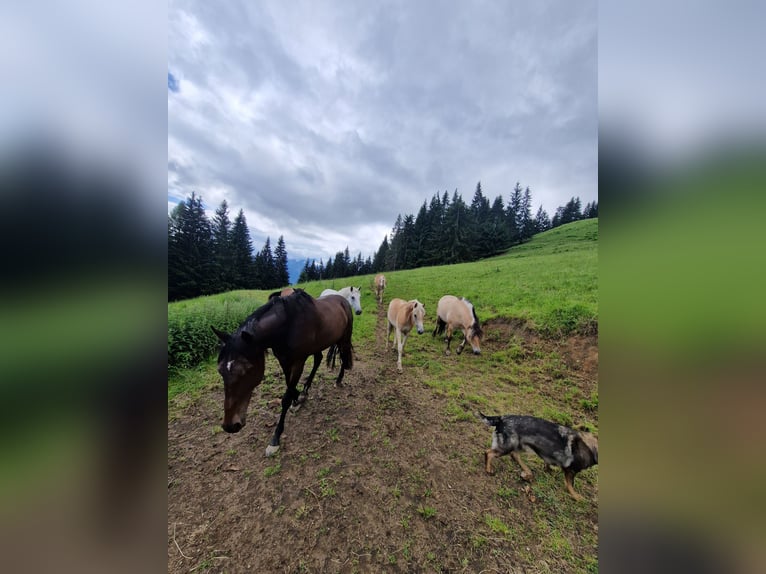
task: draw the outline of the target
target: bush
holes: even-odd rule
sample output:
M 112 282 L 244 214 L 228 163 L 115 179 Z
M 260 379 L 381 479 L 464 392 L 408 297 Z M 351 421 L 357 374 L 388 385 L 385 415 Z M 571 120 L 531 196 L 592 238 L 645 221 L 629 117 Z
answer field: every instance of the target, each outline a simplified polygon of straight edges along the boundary
M 257 298 L 249 292 L 233 292 L 168 304 L 168 369 L 188 368 L 197 365 L 216 353 L 219 346 L 219 341 L 211 329 L 211 325 L 224 332 L 233 332 L 242 322 L 247 317 L 264 302 L 262 298 Z

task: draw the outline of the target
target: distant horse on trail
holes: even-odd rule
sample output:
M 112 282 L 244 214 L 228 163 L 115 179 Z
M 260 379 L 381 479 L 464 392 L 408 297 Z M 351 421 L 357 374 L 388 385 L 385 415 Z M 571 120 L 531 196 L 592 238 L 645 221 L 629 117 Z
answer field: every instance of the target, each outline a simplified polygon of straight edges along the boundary
M 450 295 L 445 295 L 439 300 L 437 310 L 437 325 L 431 336 L 444 333 L 446 327 L 446 340 L 445 354 L 449 356 L 453 330 L 459 329 L 463 332 L 464 338 L 456 351 L 457 355 L 461 353 L 466 343 L 470 341 L 474 355 L 480 354 L 480 339 L 484 335 L 474 308 L 470 301 Z
M 300 404 L 306 400 L 311 383 L 321 359 L 321 351 L 329 347 L 326 365 L 334 367 L 336 355 L 340 355 L 341 365 L 335 385 L 341 387 L 345 370 L 353 367 L 352 343 L 353 315 L 349 303 L 341 296 L 329 296 L 316 300 L 299 288 L 292 296 L 273 298 L 250 315 L 231 335 L 211 327 L 222 343 L 218 358 L 218 370 L 224 381 L 224 417 L 222 428 L 229 433 L 236 433 L 245 426 L 248 406 L 254 389 L 261 383 L 264 375 L 266 349 L 270 348 L 280 364 L 286 379 L 287 388 L 282 399 L 282 409 L 278 424 L 266 452 L 267 457 L 275 454 L 279 449 L 286 413 L 290 406 Z M 301 393 L 296 389 L 307 358 L 314 355 L 315 363 Z
M 374 286 L 377 299 L 379 304 L 383 304 L 383 293 L 387 285 L 385 276 L 382 274 L 377 274 L 374 279 Z
M 395 334 L 394 341 L 398 349 L 398 353 L 397 368 L 399 372 L 403 371 L 401 359 L 402 359 L 404 345 L 408 335 L 414 326 L 419 334 L 423 334 L 424 330 L 423 324 L 423 320 L 425 316 L 425 307 L 417 300 L 405 301 L 398 298 L 393 298 L 389 304 L 387 316 L 388 321 L 386 339 L 386 349 L 388 345 L 392 328 L 395 330 Z
M 349 303 L 356 314 L 359 315 L 362 313 L 361 302 L 361 287 L 346 286 L 338 291 L 331 289 L 325 289 L 320 295 L 320 299 L 328 295 L 339 295 L 345 298 Z
M 291 287 L 286 287 L 280 291 L 276 291 L 270 294 L 268 298 L 270 300 L 277 297 L 286 297 L 293 294 L 295 291 L 295 289 Z

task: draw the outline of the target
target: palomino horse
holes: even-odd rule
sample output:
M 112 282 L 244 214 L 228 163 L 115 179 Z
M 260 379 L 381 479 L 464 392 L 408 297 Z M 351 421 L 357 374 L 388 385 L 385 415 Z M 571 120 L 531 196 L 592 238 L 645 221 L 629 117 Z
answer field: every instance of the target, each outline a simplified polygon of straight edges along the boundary
M 377 274 L 374 279 L 374 285 L 376 296 L 379 304 L 383 304 L 383 293 L 386 287 L 386 277 L 382 274 Z
M 291 287 L 286 287 L 280 291 L 276 291 L 270 294 L 268 298 L 270 300 L 277 297 L 286 297 L 294 293 L 295 289 Z
M 356 314 L 359 315 L 362 313 L 361 304 L 361 287 L 348 286 L 343 288 L 338 291 L 331 289 L 325 289 L 320 295 L 320 299 L 328 295 L 339 295 L 345 298 L 349 303 Z
M 398 355 L 397 368 L 399 372 L 403 371 L 401 359 L 402 359 L 404 345 L 409 333 L 414 326 L 419 334 L 423 334 L 424 330 L 423 325 L 423 321 L 425 314 L 425 308 L 422 303 L 416 300 L 412 300 L 408 302 L 398 298 L 393 298 L 389 304 L 387 316 L 388 320 L 386 342 L 386 349 L 388 345 L 392 328 L 395 329 L 395 343 L 398 349 Z
M 450 295 L 445 295 L 439 300 L 437 310 L 437 325 L 431 336 L 444 333 L 446 327 L 446 340 L 445 354 L 450 355 L 449 349 L 454 329 L 462 330 L 464 337 L 456 352 L 460 354 L 469 340 L 475 355 L 480 354 L 480 339 L 484 335 L 473 305 L 466 298 L 460 298 Z
M 336 386 L 341 386 L 345 370 L 353 367 L 352 343 L 353 316 L 348 302 L 340 296 L 329 296 L 317 301 L 302 290 L 297 290 L 292 296 L 273 298 L 254 312 L 230 335 L 212 328 L 222 342 L 218 360 L 218 370 L 223 379 L 225 392 L 223 429 L 230 433 L 237 433 L 246 423 L 247 410 L 253 391 L 263 380 L 266 348 L 271 348 L 285 375 L 287 388 L 282 400 L 281 416 L 265 455 L 270 456 L 278 452 L 286 413 L 291 404 L 296 405 L 305 401 L 323 349 L 329 347 L 326 364 L 334 366 L 335 358 L 339 352 L 341 363 L 340 371 L 336 380 Z M 300 394 L 296 388 L 306 361 L 311 354 L 315 356 L 315 365 Z

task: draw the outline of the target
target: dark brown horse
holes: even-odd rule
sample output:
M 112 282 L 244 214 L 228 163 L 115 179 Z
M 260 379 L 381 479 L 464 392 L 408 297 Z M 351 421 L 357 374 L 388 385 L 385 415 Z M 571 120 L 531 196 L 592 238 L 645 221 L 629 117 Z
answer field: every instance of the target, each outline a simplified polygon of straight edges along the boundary
M 351 369 L 353 365 L 352 341 L 353 317 L 350 305 L 345 298 L 335 295 L 316 300 L 302 290 L 297 290 L 292 296 L 274 298 L 251 314 L 231 336 L 212 327 L 222 344 L 218 359 L 218 370 L 223 379 L 225 393 L 223 430 L 234 434 L 245 426 L 248 407 L 254 388 L 263 381 L 266 349 L 271 348 L 286 377 L 287 388 L 282 400 L 282 412 L 276 429 L 266 452 L 267 457 L 278 451 L 286 413 L 291 404 L 296 405 L 306 400 L 311 383 L 322 357 L 321 352 L 328 347 L 327 364 L 334 367 L 336 354 L 340 354 L 341 366 L 335 385 L 341 387 L 345 369 Z M 316 361 L 301 393 L 296 389 L 306 361 L 312 354 Z

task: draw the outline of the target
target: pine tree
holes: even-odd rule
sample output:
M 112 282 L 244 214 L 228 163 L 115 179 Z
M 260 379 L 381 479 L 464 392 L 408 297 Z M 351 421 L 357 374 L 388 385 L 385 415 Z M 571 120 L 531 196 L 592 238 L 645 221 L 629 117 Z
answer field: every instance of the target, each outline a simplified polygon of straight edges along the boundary
M 445 213 L 444 227 L 444 238 L 443 245 L 444 259 L 443 263 L 447 264 L 464 262 L 471 260 L 471 249 L 469 244 L 471 219 L 469 210 L 462 198 L 455 189 L 451 202 Z
M 403 222 L 401 214 L 398 215 L 391 233 L 391 237 L 389 241 L 389 248 L 386 255 L 386 259 L 384 269 L 388 271 L 392 271 L 401 268 L 401 254 L 403 238 L 402 236 Z
M 304 283 L 313 280 L 311 276 L 311 267 L 308 258 L 307 258 L 298 279 L 298 283 Z
M 225 198 L 216 211 L 212 223 L 213 245 L 213 258 L 214 272 L 217 278 L 216 288 L 215 291 L 220 292 L 227 291 L 235 288 L 235 267 L 232 255 L 231 237 L 232 233 L 232 226 L 228 212 L 228 205 Z
M 287 255 L 284 238 L 281 234 L 274 252 L 275 278 L 275 288 L 284 287 L 290 284 Z
M 521 232 L 522 228 L 521 223 L 521 214 L 523 197 L 522 194 L 522 189 L 519 182 L 517 182 L 511 194 L 507 210 L 507 216 L 509 231 L 512 243 L 520 243 L 521 239 Z
M 522 199 L 520 210 L 520 233 L 521 241 L 526 241 L 533 236 L 535 232 L 534 221 L 531 214 L 532 205 L 531 192 L 528 186 L 526 187 Z
M 511 243 L 507 224 L 505 207 L 503 201 L 502 196 L 497 196 L 494 201 L 490 209 L 489 220 L 489 227 L 490 231 L 489 236 L 490 243 L 493 248 L 487 255 L 494 255 L 503 251 L 509 247 Z
M 234 288 L 241 289 L 252 289 L 257 288 L 252 252 L 253 248 L 251 238 L 244 213 L 241 208 L 235 219 L 231 235 L 231 257 L 234 270 Z
M 541 204 L 534 219 L 534 227 L 536 233 L 540 233 L 545 231 L 551 228 L 551 222 L 547 213 L 543 208 Z
M 216 285 L 213 263 L 213 241 L 210 223 L 206 216 L 201 198 L 194 193 L 185 202 L 176 206 L 169 217 L 168 258 L 168 295 L 171 300 L 193 297 L 213 293 Z
M 471 204 L 470 209 L 473 223 L 469 239 L 472 249 L 472 258 L 481 258 L 486 257 L 493 253 L 496 247 L 493 243 L 492 230 L 489 219 L 490 211 L 490 207 L 488 199 L 483 195 L 480 182 L 478 182 Z
M 381 243 L 379 248 L 374 257 L 372 264 L 372 272 L 378 273 L 385 270 L 385 264 L 389 248 L 387 235 Z

